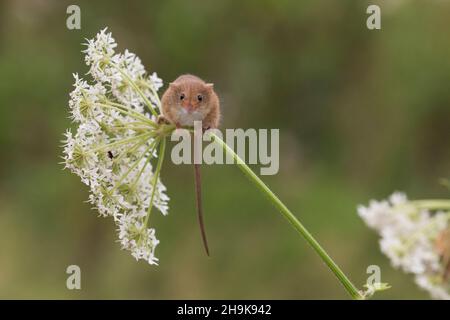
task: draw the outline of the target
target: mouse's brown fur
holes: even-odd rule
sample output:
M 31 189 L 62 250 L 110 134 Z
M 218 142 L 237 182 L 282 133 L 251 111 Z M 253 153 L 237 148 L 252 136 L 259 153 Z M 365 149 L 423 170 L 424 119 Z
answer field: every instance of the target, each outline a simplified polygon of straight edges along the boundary
M 202 121 L 202 128 L 217 128 L 220 120 L 220 106 L 219 99 L 213 88 L 213 84 L 204 82 L 203 80 L 193 75 L 186 74 L 180 76 L 173 82 L 169 86 L 162 97 L 162 111 L 163 115 L 168 121 L 177 125 L 178 127 L 183 126 L 193 126 L 195 121 Z
M 178 127 L 187 126 L 194 126 L 194 121 L 202 121 L 202 129 L 217 128 L 220 120 L 220 108 L 219 99 L 211 83 L 206 83 L 201 79 L 192 75 L 187 74 L 180 76 L 173 82 L 169 86 L 161 98 L 163 118 L 158 121 L 166 120 L 174 124 Z M 205 229 L 204 225 L 201 194 L 201 177 L 199 164 L 194 164 L 195 174 L 195 185 L 198 219 L 202 238 L 206 253 L 209 257 L 209 251 Z

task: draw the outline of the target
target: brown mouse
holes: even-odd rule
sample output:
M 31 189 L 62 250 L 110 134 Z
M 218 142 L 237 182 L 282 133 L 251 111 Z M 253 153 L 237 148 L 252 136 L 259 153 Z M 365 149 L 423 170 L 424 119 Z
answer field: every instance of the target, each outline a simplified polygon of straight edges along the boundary
M 201 79 L 193 75 L 186 74 L 179 76 L 176 80 L 169 84 L 169 86 L 162 97 L 162 112 L 164 117 L 170 122 L 174 124 L 178 127 L 187 126 L 193 126 L 195 121 L 202 121 L 202 127 L 206 129 L 211 128 L 217 128 L 220 120 L 220 106 L 219 99 L 214 90 L 214 85 L 211 83 L 207 83 Z
M 162 112 L 163 116 L 157 121 L 167 121 L 174 124 L 179 128 L 185 126 L 189 127 L 194 126 L 194 121 L 202 121 L 202 129 L 217 128 L 220 120 L 220 106 L 219 99 L 215 91 L 212 83 L 207 83 L 201 79 L 193 75 L 186 74 L 178 77 L 174 82 L 170 83 L 161 100 L 162 104 Z M 197 210 L 199 223 L 203 242 L 207 254 L 209 257 L 209 251 L 205 229 L 204 225 L 201 194 L 201 177 L 199 164 L 194 164 L 195 174 L 195 181 Z

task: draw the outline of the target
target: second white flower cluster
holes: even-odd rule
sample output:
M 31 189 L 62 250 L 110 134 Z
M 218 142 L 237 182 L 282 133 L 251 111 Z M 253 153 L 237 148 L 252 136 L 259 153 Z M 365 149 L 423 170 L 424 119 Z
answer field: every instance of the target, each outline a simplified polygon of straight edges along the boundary
M 380 201 L 372 200 L 368 206 L 358 206 L 358 213 L 368 226 L 377 231 L 381 237 L 380 246 L 383 253 L 388 256 L 393 266 L 401 269 L 405 272 L 414 274 L 416 283 L 430 293 L 432 297 L 439 299 L 450 299 L 450 284 L 448 280 L 448 262 L 446 258 L 449 253 L 450 248 L 442 247 L 440 240 L 447 235 L 449 226 L 450 214 L 446 209 L 439 209 L 439 204 L 432 201 L 409 201 L 405 194 L 397 192 L 391 195 L 388 200 Z M 448 243 L 450 238 L 444 240 Z

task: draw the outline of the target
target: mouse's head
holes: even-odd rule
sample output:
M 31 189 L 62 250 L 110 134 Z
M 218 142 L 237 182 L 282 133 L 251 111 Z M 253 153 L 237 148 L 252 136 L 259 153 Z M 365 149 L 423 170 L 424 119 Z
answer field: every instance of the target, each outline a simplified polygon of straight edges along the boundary
M 190 113 L 196 112 L 205 113 L 209 112 L 208 108 L 213 90 L 213 84 L 195 80 L 193 79 L 188 81 L 176 82 L 170 83 L 170 88 L 172 92 L 172 102 L 180 108 L 185 110 L 185 112 Z

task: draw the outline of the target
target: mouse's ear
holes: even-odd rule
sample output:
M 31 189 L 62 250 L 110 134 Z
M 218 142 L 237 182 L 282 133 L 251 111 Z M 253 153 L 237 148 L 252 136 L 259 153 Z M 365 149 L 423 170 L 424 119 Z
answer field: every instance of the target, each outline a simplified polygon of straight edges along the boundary
M 206 82 L 205 87 L 209 89 L 213 89 L 214 88 L 214 84 L 212 83 L 207 83 Z
M 170 82 L 169 85 L 169 87 L 174 88 L 178 88 L 178 84 L 177 84 L 174 82 Z

